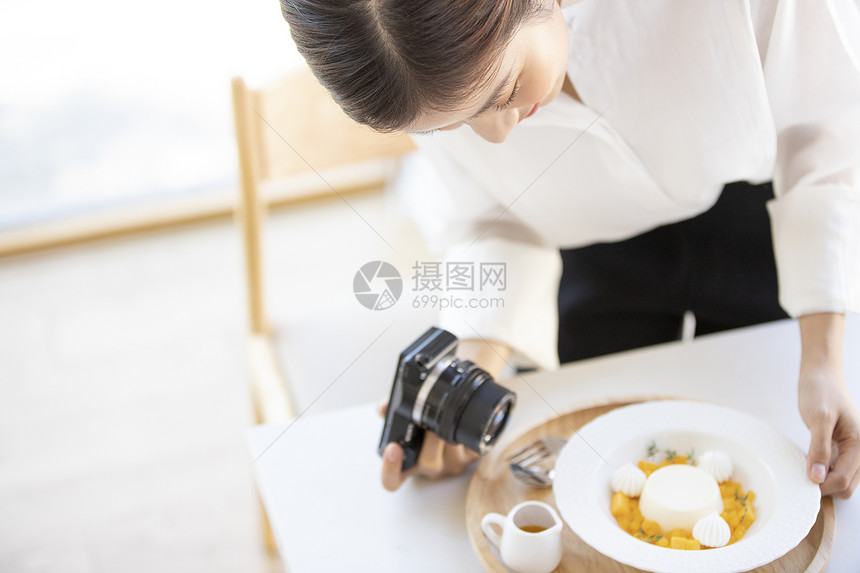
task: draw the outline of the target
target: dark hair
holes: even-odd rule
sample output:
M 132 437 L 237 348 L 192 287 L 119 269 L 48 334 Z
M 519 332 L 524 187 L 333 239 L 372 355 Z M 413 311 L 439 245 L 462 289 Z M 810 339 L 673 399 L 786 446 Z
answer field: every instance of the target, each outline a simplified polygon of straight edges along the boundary
M 281 9 L 298 49 L 319 81 L 352 119 L 380 131 L 405 130 L 427 111 L 450 111 L 460 109 L 475 91 L 484 88 L 498 70 L 501 55 L 519 27 L 545 12 L 540 1 L 533 0 L 280 0 Z

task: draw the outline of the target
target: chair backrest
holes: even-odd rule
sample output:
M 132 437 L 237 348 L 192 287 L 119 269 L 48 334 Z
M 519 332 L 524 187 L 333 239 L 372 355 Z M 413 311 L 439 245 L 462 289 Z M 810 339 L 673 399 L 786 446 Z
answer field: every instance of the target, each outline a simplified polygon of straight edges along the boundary
M 278 80 L 254 94 L 254 103 L 261 121 L 258 125 L 261 151 L 261 176 L 266 179 L 275 179 L 299 174 L 311 168 L 319 172 L 362 162 L 394 157 L 414 148 L 410 138 L 404 134 L 381 134 L 356 123 L 345 114 L 310 72 L 306 68 Z
M 232 89 L 241 181 L 241 206 L 238 214 L 243 230 L 251 333 L 266 334 L 268 329 L 264 305 L 261 256 L 261 226 L 266 205 L 288 203 L 383 186 L 399 156 L 415 148 L 411 140 L 406 134 L 381 134 L 354 122 L 345 114 L 307 68 L 304 67 L 258 90 L 249 90 L 241 78 L 233 78 Z

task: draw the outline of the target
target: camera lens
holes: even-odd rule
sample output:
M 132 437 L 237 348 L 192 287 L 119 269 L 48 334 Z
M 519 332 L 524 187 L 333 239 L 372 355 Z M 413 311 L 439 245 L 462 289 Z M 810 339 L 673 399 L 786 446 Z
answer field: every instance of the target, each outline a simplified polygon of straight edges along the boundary
M 495 443 L 505 426 L 514 401 L 514 394 L 491 380 L 486 380 L 473 394 L 466 404 L 464 411 L 455 433 L 456 441 L 477 452 L 482 454 L 489 450 Z
M 421 418 L 414 421 L 434 432 L 447 442 L 461 444 L 474 451 L 483 454 L 491 448 L 504 428 L 515 401 L 515 394 L 494 382 L 489 374 L 468 361 L 453 359 L 442 361 L 429 373 L 414 411 Z
M 482 442 L 488 447 L 493 445 L 505 427 L 511 408 L 511 402 L 507 401 L 501 401 L 496 407 L 487 428 L 483 431 Z

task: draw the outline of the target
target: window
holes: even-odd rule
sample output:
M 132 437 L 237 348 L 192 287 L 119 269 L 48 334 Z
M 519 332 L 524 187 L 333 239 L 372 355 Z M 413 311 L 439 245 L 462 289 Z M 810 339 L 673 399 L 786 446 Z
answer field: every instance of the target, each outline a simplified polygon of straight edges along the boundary
M 230 76 L 241 75 L 252 85 L 266 82 L 301 62 L 275 1 L 267 0 L 224 1 L 158 0 L 142 3 L 89 0 L 79 2 L 45 1 L 0 3 L 0 77 L 4 86 L 0 91 L 0 231 L 52 219 L 179 196 L 237 188 L 237 171 L 230 90 Z

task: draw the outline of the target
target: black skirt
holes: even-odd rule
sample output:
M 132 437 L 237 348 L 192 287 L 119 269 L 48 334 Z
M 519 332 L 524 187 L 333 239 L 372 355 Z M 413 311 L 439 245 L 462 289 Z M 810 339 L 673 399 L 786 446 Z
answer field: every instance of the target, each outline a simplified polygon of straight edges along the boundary
M 692 311 L 696 320 L 696 335 L 704 334 L 787 318 L 777 300 L 777 284 L 769 218 L 764 204 L 773 196 L 772 184 L 753 185 L 739 181 L 725 186 L 716 204 L 708 211 L 692 219 L 660 227 L 630 239 L 615 243 L 603 243 L 576 249 L 562 250 L 563 271 L 559 292 L 559 357 L 561 363 L 680 339 L 685 312 Z

